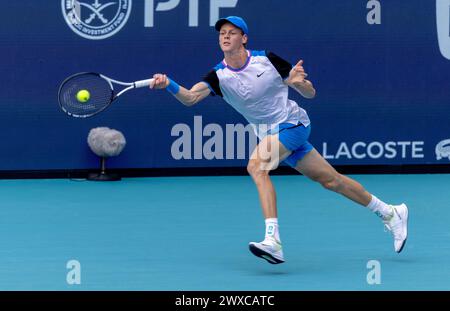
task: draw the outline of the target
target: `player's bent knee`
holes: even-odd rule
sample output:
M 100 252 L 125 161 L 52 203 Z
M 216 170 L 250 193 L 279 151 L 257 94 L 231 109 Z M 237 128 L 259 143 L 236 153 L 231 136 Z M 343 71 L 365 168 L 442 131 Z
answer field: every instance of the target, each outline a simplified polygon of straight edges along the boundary
M 250 160 L 247 165 L 247 172 L 251 175 L 255 174 L 256 172 L 257 166 L 258 168 L 258 163 L 259 161 L 254 160 Z
M 247 169 L 248 173 L 253 177 L 257 177 L 266 175 L 270 172 L 268 170 L 264 169 L 265 165 L 264 162 L 257 160 L 251 160 L 248 162 Z
M 321 180 L 320 181 L 321 185 L 326 189 L 333 191 L 339 191 L 340 187 L 341 188 L 343 181 L 343 180 L 340 174 L 333 174 L 332 176 L 328 176 L 328 177 Z

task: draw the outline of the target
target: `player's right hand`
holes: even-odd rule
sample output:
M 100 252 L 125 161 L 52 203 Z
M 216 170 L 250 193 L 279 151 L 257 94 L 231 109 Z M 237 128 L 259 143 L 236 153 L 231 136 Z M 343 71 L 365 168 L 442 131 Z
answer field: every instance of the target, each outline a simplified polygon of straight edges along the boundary
M 159 74 L 154 74 L 153 77 L 154 81 L 150 84 L 150 88 L 153 89 L 162 89 L 166 88 L 169 84 L 169 80 L 167 77 L 167 75 L 158 73 Z

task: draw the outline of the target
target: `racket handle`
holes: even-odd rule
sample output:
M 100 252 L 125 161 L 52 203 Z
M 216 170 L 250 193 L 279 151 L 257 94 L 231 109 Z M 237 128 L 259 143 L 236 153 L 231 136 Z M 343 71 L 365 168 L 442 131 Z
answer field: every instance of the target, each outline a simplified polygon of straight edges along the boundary
M 155 79 L 146 79 L 148 80 L 143 80 L 134 82 L 135 88 L 149 87 L 150 85 L 154 80 Z

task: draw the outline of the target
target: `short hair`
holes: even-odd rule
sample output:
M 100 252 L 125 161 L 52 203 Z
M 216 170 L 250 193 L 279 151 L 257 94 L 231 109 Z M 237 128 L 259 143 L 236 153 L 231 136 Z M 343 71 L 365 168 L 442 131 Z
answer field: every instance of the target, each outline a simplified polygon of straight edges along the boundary
M 242 29 L 238 28 L 241 32 L 242 35 L 245 35 L 244 31 Z M 245 48 L 247 48 L 248 40 L 248 35 L 247 38 L 247 43 L 243 44 Z

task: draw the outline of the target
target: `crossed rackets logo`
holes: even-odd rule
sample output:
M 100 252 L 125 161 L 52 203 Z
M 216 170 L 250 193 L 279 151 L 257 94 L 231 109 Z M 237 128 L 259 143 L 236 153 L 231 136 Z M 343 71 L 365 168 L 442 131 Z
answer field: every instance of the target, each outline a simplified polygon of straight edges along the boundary
M 132 0 L 125 0 L 105 1 L 95 0 L 92 4 L 88 1 L 72 0 L 62 0 L 62 6 L 63 14 L 67 23 L 72 30 L 79 35 L 87 39 L 96 40 L 109 38 L 121 30 L 126 23 L 130 15 L 132 4 Z
M 99 0 L 97 0 L 91 5 L 90 5 L 86 3 L 79 2 L 80 6 L 82 6 L 88 9 L 92 12 L 89 18 L 85 20 L 86 25 L 87 24 L 91 24 L 92 20 L 93 21 L 97 16 L 103 24 L 107 24 L 108 20 L 105 18 L 101 12 L 108 7 L 112 5 L 115 5 L 115 2 L 111 2 L 104 4 L 103 5 L 99 3 Z

